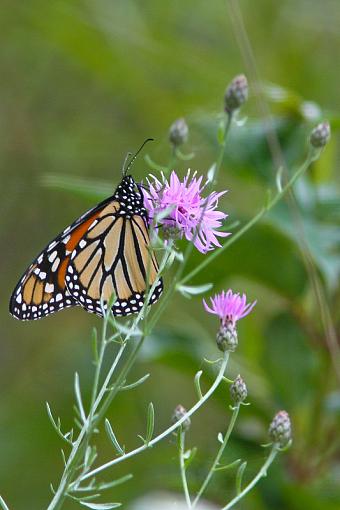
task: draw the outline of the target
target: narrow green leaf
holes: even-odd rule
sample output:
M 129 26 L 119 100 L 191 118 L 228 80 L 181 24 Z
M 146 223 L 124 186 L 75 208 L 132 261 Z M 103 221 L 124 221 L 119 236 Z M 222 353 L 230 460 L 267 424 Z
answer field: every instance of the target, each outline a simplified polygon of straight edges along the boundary
M 236 476 L 236 494 L 239 495 L 242 489 L 242 480 L 245 469 L 247 465 L 247 463 L 245 460 L 239 467 Z
M 104 490 L 115 487 L 128 481 L 133 478 L 133 475 L 131 474 L 127 474 L 127 475 L 107 483 L 102 483 L 98 486 L 98 490 Z
M 126 385 L 122 386 L 119 390 L 124 391 L 136 388 L 137 387 L 143 383 L 143 382 L 149 378 L 150 374 L 148 373 L 133 383 Z
M 217 438 L 220 443 L 223 444 L 224 440 L 223 434 L 220 432 L 219 431 Z
M 47 401 L 46 403 L 47 413 L 50 421 L 54 429 L 60 438 L 67 442 L 68 444 L 72 444 L 73 430 L 73 429 L 65 434 L 62 433 L 60 426 L 61 426 L 60 422 L 60 418 L 58 418 L 56 422 L 52 414 L 52 411 Z
M 95 364 L 98 364 L 99 357 L 98 352 L 98 338 L 97 329 L 95 328 L 93 328 L 92 333 L 92 341 L 93 355 Z
M 90 468 L 95 460 L 97 456 L 97 450 L 95 446 L 91 447 L 92 446 L 88 446 L 86 450 L 84 461 L 85 467 Z
M 178 285 L 176 289 L 184 295 L 184 296 L 191 295 L 198 295 L 210 290 L 213 286 L 214 285 L 211 283 L 195 286 Z
M 148 444 L 152 438 L 154 430 L 154 407 L 152 403 L 153 402 L 150 402 L 148 407 L 147 422 L 146 436 L 145 440 L 146 444 Z
M 124 448 L 121 447 L 114 433 L 110 423 L 108 419 L 105 419 L 105 429 L 108 436 L 119 455 L 124 455 L 125 451 Z
M 216 467 L 214 471 L 218 471 L 227 470 L 232 468 L 238 465 L 241 461 L 241 459 L 238 459 L 233 462 L 229 464 L 221 466 Z
M 194 158 L 195 157 L 195 153 L 193 152 L 185 154 L 181 152 L 177 147 L 175 150 L 175 154 L 177 158 L 183 161 L 188 161 Z
M 197 447 L 193 447 L 192 449 L 185 452 L 184 456 L 185 460 L 185 469 L 187 469 L 189 467 L 193 460 L 196 455 L 197 451 Z
M 201 370 L 197 372 L 194 379 L 195 388 L 199 399 L 201 399 L 203 396 L 200 385 L 200 379 L 203 373 L 203 371 Z
M 84 424 L 86 421 L 86 417 L 82 401 L 81 393 L 80 388 L 80 382 L 78 373 L 77 372 L 75 373 L 74 386 L 75 394 L 76 398 L 77 406 L 79 410 L 80 416 Z
M 104 503 L 100 504 L 92 503 L 88 503 L 84 501 L 80 501 L 80 504 L 84 506 L 93 510 L 109 510 L 120 507 L 121 505 L 121 503 Z
M 217 166 L 215 161 L 209 169 L 207 173 L 207 178 L 208 182 L 213 182 L 215 175 Z
M 160 165 L 153 161 L 149 155 L 147 153 L 144 157 L 145 161 L 150 168 L 158 172 L 168 172 L 168 171 L 167 167 L 163 166 Z
M 51 189 L 56 189 L 69 192 L 88 198 L 94 199 L 96 198 L 101 200 L 112 194 L 113 187 L 111 183 L 102 181 L 100 184 L 98 180 L 94 180 L 72 177 L 65 175 L 46 174 L 41 177 L 41 185 Z

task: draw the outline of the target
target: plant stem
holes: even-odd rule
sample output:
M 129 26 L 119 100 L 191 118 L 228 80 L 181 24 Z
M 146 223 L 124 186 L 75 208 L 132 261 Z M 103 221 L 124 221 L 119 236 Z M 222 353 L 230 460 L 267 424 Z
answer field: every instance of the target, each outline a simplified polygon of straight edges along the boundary
M 200 264 L 183 278 L 179 281 L 180 286 L 191 279 L 223 253 L 228 248 L 237 240 L 242 236 L 264 216 L 267 212 L 273 208 L 286 193 L 290 190 L 297 180 L 309 167 L 316 158 L 314 151 L 309 151 L 308 155 L 305 161 L 289 180 L 285 186 L 270 200 L 268 202 L 266 206 L 264 207 L 250 220 L 239 230 L 223 244 L 221 248 L 215 250 L 208 255 L 206 257 Z
M 225 506 L 220 510 L 228 510 L 241 500 L 250 490 L 251 491 L 261 478 L 267 476 L 267 471 L 270 466 L 274 460 L 278 452 L 278 446 L 274 444 L 267 459 L 257 474 L 245 488 L 234 498 Z
M 187 505 L 190 510 L 191 506 L 192 508 L 191 501 L 186 475 L 186 471 L 184 455 L 185 451 L 185 432 L 182 427 L 181 427 L 178 433 L 179 435 L 179 459 L 181 478 L 184 492 Z
M 52 500 L 48 507 L 48 510 L 56 510 L 60 509 L 66 497 L 66 496 L 70 481 L 74 474 L 78 461 L 87 445 L 93 430 L 96 424 L 96 420 L 89 421 L 92 414 L 92 419 L 99 402 L 97 397 L 96 402 L 91 409 L 88 417 L 81 430 L 80 431 L 76 441 L 74 442 L 69 456 L 60 482 L 57 491 L 56 491 Z M 118 353 L 113 364 L 114 369 L 110 368 L 111 372 L 115 369 L 127 344 L 123 344 Z M 105 390 L 103 391 L 104 384 L 101 393 L 104 394 Z
M 209 471 L 198 492 L 196 497 L 193 502 L 192 507 L 194 509 L 196 505 L 204 492 L 210 481 L 213 475 L 215 470 L 219 463 L 223 453 L 226 447 L 235 424 L 240 408 L 240 404 L 237 404 L 234 408 L 229 425 L 222 444 L 221 445 L 215 458 Z
M 6 504 L 3 498 L 0 495 L 0 506 L 2 509 L 3 510 L 9 510 L 9 508 Z
M 119 391 L 121 386 L 129 371 L 136 359 L 139 351 L 146 337 L 145 332 L 141 335 L 127 359 L 113 386 L 105 398 L 111 378 L 127 345 L 127 341 L 142 319 L 144 307 L 137 316 L 130 330 L 127 334 L 110 368 L 99 392 L 98 393 L 99 380 L 107 342 L 106 338 L 109 313 L 104 318 L 100 353 L 96 368 L 90 408 L 89 414 L 76 440 L 73 445 L 57 490 L 47 510 L 56 510 L 60 509 L 66 497 L 67 492 L 79 462 L 87 446 L 94 429 L 104 416 L 111 403 Z M 160 265 L 160 274 L 164 269 L 171 250 L 170 246 L 166 251 Z M 151 296 L 157 283 L 157 280 L 149 290 Z M 96 415 L 95 414 L 101 403 L 100 409 Z
M 150 441 L 147 445 L 145 444 L 125 454 L 106 463 L 87 473 L 82 477 L 81 481 L 89 478 L 106 469 L 140 453 L 148 448 L 153 446 L 179 428 L 183 423 L 188 418 L 198 410 L 210 397 L 215 391 L 222 380 L 228 363 L 229 353 L 224 353 L 224 357 L 218 374 L 214 382 L 209 389 L 183 417 L 171 426 Z

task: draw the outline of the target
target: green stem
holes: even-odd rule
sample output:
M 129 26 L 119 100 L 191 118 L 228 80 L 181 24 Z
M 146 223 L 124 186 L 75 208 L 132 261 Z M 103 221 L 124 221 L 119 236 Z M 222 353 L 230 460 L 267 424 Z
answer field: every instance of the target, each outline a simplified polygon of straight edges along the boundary
M 267 459 L 257 474 L 245 488 L 234 498 L 225 506 L 220 510 L 228 510 L 241 500 L 250 490 L 252 490 L 259 480 L 267 475 L 267 471 L 270 466 L 274 460 L 278 452 L 278 446 L 274 444 Z
M 284 187 L 272 199 L 268 201 L 267 205 L 264 207 L 236 233 L 225 242 L 220 249 L 217 249 L 212 252 L 194 269 L 179 281 L 180 286 L 191 279 L 200 272 L 218 257 L 237 240 L 242 236 L 262 218 L 266 213 L 272 209 L 295 183 L 300 176 L 308 169 L 312 162 L 316 159 L 314 151 L 310 151 L 305 161 L 297 171 L 293 175 Z
M 186 502 L 189 509 L 192 508 L 190 495 L 186 476 L 186 472 L 184 455 L 185 451 L 185 431 L 181 427 L 178 433 L 179 435 L 179 459 L 181 478 Z
M 148 444 L 144 444 L 141 446 L 96 468 L 83 476 L 81 481 L 85 480 L 108 468 L 113 466 L 132 457 L 153 446 L 176 430 L 193 414 L 206 402 L 215 391 L 223 379 L 228 362 L 229 354 L 227 351 L 224 355 L 223 361 L 215 381 L 209 389 L 183 417 L 160 434 L 152 439 Z
M 240 404 L 237 404 L 234 408 L 230 422 L 222 444 L 221 445 L 215 458 L 209 471 L 198 492 L 196 497 L 193 502 L 192 508 L 194 508 L 203 494 L 209 483 L 219 463 L 223 453 L 226 447 L 238 416 L 240 407 Z
M 2 509 L 3 510 L 9 510 L 9 509 L 4 500 L 0 495 L 0 506 Z
M 74 442 L 60 482 L 57 490 L 47 510 L 59 510 L 62 506 L 67 494 L 67 492 L 80 460 L 85 451 L 94 429 L 104 416 L 108 408 L 120 389 L 129 371 L 136 359 L 139 351 L 146 337 L 144 332 L 135 345 L 120 372 L 112 388 L 104 399 L 109 383 L 121 357 L 127 345 L 127 341 L 135 329 L 142 318 L 144 307 L 137 316 L 130 331 L 126 336 L 124 342 L 121 346 L 98 394 L 98 390 L 100 373 L 107 343 L 106 338 L 108 318 L 108 313 L 104 318 L 101 348 L 98 362 L 95 373 L 94 384 L 91 400 L 91 406 L 88 417 L 81 430 L 76 441 Z M 160 272 L 164 270 L 170 253 L 171 248 L 169 248 L 164 255 L 163 259 L 160 266 Z M 152 295 L 157 281 L 151 286 L 149 294 Z M 95 412 L 101 404 L 99 412 L 95 415 Z

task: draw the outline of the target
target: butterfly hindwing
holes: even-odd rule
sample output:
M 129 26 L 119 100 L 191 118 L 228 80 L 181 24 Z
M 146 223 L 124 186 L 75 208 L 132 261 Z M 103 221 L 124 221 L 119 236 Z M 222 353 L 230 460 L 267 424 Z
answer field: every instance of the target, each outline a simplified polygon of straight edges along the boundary
M 10 301 L 9 309 L 11 314 L 16 318 L 20 320 L 35 320 L 61 310 L 66 307 L 75 306 L 79 304 L 69 292 L 65 284 L 65 275 L 67 266 L 72 252 L 79 239 L 83 234 L 89 221 L 92 222 L 92 218 L 97 214 L 97 210 L 104 206 L 109 200 L 105 201 L 91 209 L 75 221 L 60 234 L 42 251 L 25 272 L 13 292 Z

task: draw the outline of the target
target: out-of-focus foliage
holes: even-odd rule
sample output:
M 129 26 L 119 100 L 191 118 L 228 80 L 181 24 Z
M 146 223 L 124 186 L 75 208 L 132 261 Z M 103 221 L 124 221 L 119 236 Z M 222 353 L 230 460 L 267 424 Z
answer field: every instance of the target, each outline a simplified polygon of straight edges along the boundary
M 1 7 L 0 104 L 1 228 L 0 460 L 0 491 L 12 509 L 35 510 L 46 507 L 50 496 L 49 481 L 56 481 L 61 468 L 60 445 L 46 415 L 44 403 L 47 399 L 66 425 L 71 425 L 73 371 L 78 370 L 89 392 L 91 374 L 90 328 L 101 321 L 76 308 L 35 323 L 18 323 L 7 314 L 7 301 L 19 275 L 42 246 L 88 207 L 111 192 L 120 177 L 120 169 L 127 150 L 135 150 L 146 137 L 153 136 L 157 141 L 147 149 L 154 162 L 168 162 L 171 155 L 167 142 L 167 127 L 178 117 L 185 116 L 190 128 L 190 140 L 182 149 L 196 154 L 194 160 L 177 162 L 180 171 L 190 167 L 206 173 L 217 150 L 216 134 L 225 85 L 237 72 L 248 72 L 233 31 L 234 21 L 224 2 L 135 0 L 20 1 L 4 0 Z M 241 505 L 246 510 L 285 509 L 336 510 L 340 507 L 339 454 L 340 394 L 311 279 L 310 268 L 306 270 L 304 242 L 308 244 L 310 260 L 327 299 L 334 326 L 339 327 L 339 226 L 340 212 L 338 187 L 339 71 L 338 67 L 340 10 L 337 0 L 287 0 L 283 2 L 243 0 L 239 2 L 261 76 L 267 84 L 264 89 L 289 173 L 304 157 L 309 128 L 325 116 L 331 120 L 333 137 L 320 159 L 294 190 L 295 201 L 281 202 L 277 208 L 192 283 L 213 282 L 217 290 L 231 286 L 259 300 L 255 312 L 240 325 L 240 346 L 233 360 L 231 377 L 240 372 L 247 383 L 251 408 L 244 408 L 228 456 L 247 458 L 250 476 L 262 462 L 263 452 L 258 445 L 266 441 L 266 429 L 273 414 L 282 406 L 291 414 L 295 439 L 291 450 L 277 461 L 269 477 Z M 202 365 L 202 357 L 215 357 L 216 319 L 203 315 L 200 299 L 179 297 L 171 303 L 158 331 L 147 342 L 132 380 L 148 371 L 152 375 L 140 388 L 119 397 L 110 411 L 109 418 L 122 442 L 132 447 L 144 426 L 145 408 L 151 400 L 155 405 L 157 430 L 167 425 L 178 400 L 187 407 L 194 399 L 193 375 Z M 275 187 L 275 168 L 267 141 L 269 126 L 258 107 L 255 90 L 242 114 L 247 122 L 233 126 L 218 186 L 230 190 L 223 202 L 231 223 L 251 217 L 264 204 L 267 189 Z M 133 472 L 135 478 L 112 493 L 128 507 L 134 499 L 158 490 L 180 492 L 174 444 L 167 442 L 106 474 L 107 478 Z M 200 448 L 190 470 L 197 487 L 206 463 L 217 446 L 216 434 L 226 428 L 228 397 L 222 390 L 193 423 L 188 442 Z M 219 506 L 232 494 L 231 475 L 220 472 L 208 492 L 208 499 Z M 142 179 L 149 170 L 141 156 L 133 168 L 137 179 Z M 99 447 L 102 460 L 114 456 L 103 434 Z M 196 253 L 190 263 L 191 269 L 204 256 Z M 207 365 L 204 384 L 210 379 Z M 64 509 L 75 508 L 68 502 Z

